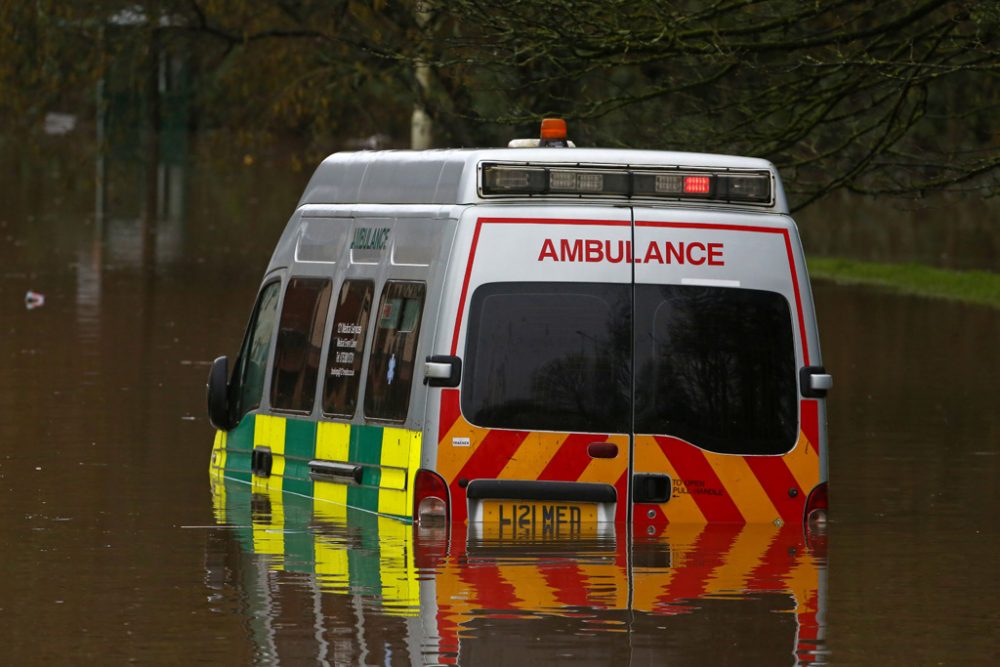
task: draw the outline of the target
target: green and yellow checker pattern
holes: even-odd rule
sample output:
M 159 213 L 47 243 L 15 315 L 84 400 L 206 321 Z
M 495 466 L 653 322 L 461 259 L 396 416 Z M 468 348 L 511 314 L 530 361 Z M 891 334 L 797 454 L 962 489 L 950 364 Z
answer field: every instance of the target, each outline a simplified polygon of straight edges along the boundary
M 414 478 L 420 463 L 421 433 L 387 426 L 356 425 L 259 414 L 247 414 L 237 427 L 228 432 L 217 431 L 209 469 L 228 478 L 250 483 L 258 490 L 272 489 L 320 499 L 332 503 L 412 521 Z M 351 464 L 361 467 L 361 483 L 315 480 L 311 478 L 309 463 L 316 460 Z M 253 473 L 254 450 L 269 451 L 271 458 L 270 474 L 265 477 Z

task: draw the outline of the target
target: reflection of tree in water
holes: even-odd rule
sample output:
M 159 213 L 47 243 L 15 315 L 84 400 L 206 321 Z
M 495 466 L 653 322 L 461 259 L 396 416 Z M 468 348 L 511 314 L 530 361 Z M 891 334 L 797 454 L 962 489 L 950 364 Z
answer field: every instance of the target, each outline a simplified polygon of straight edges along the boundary
M 573 419 L 572 430 L 582 429 L 619 432 L 628 431 L 630 420 L 629 395 L 631 391 L 630 359 L 631 331 L 631 308 L 628 302 L 613 304 L 604 331 L 574 331 L 580 339 L 580 351 L 568 351 L 562 356 L 546 363 L 534 372 L 531 379 L 532 394 L 546 401 L 550 413 L 561 416 L 559 428 L 567 428 L 568 417 Z
M 767 450 L 770 454 L 786 450 L 793 440 L 796 421 L 793 346 L 788 305 L 780 295 L 749 290 L 679 287 L 642 289 L 637 306 L 639 313 L 637 344 L 637 431 L 676 435 L 701 446 L 723 452 Z

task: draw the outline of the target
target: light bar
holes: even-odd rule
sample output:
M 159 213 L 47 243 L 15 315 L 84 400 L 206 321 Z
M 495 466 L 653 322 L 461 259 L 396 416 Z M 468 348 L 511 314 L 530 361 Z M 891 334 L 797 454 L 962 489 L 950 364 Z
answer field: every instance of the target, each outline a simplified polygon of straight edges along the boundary
M 768 171 L 684 171 L 672 169 L 643 169 L 573 166 L 544 166 L 533 164 L 510 164 L 484 163 L 482 167 L 481 194 L 485 196 L 522 195 L 590 196 L 640 198 L 656 198 L 762 204 L 769 204 L 773 201 L 772 178 Z

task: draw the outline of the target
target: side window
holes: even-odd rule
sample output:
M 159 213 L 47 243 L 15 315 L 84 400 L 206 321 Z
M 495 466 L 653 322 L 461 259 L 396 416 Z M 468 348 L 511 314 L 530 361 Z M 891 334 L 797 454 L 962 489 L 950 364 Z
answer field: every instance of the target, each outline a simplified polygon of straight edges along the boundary
M 271 387 L 271 404 L 274 409 L 309 413 L 313 406 L 318 378 L 319 361 L 325 324 L 332 289 L 330 280 L 313 278 L 292 278 L 287 288 L 280 318 Z
M 420 282 L 388 281 L 383 291 L 376 319 L 376 330 L 370 357 L 364 405 L 365 417 L 391 421 L 402 421 L 406 418 L 425 293 L 425 284 Z
M 233 371 L 231 386 L 232 396 L 231 408 L 234 423 L 247 412 L 259 406 L 262 398 L 267 358 L 275 325 L 280 282 L 273 282 L 264 286 L 255 306 L 239 356 Z
M 361 370 L 368 324 L 374 295 L 374 285 L 371 281 L 355 280 L 344 280 L 336 305 L 335 317 L 328 355 L 328 363 L 324 388 L 323 407 L 324 413 L 337 416 L 352 417 L 356 412 Z

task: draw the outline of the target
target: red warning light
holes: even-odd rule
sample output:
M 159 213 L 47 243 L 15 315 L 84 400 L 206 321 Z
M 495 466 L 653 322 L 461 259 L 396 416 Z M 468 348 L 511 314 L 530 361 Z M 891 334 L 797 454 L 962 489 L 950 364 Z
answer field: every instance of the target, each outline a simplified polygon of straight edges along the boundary
M 683 192 L 689 194 L 710 194 L 710 176 L 685 176 L 683 182 Z

